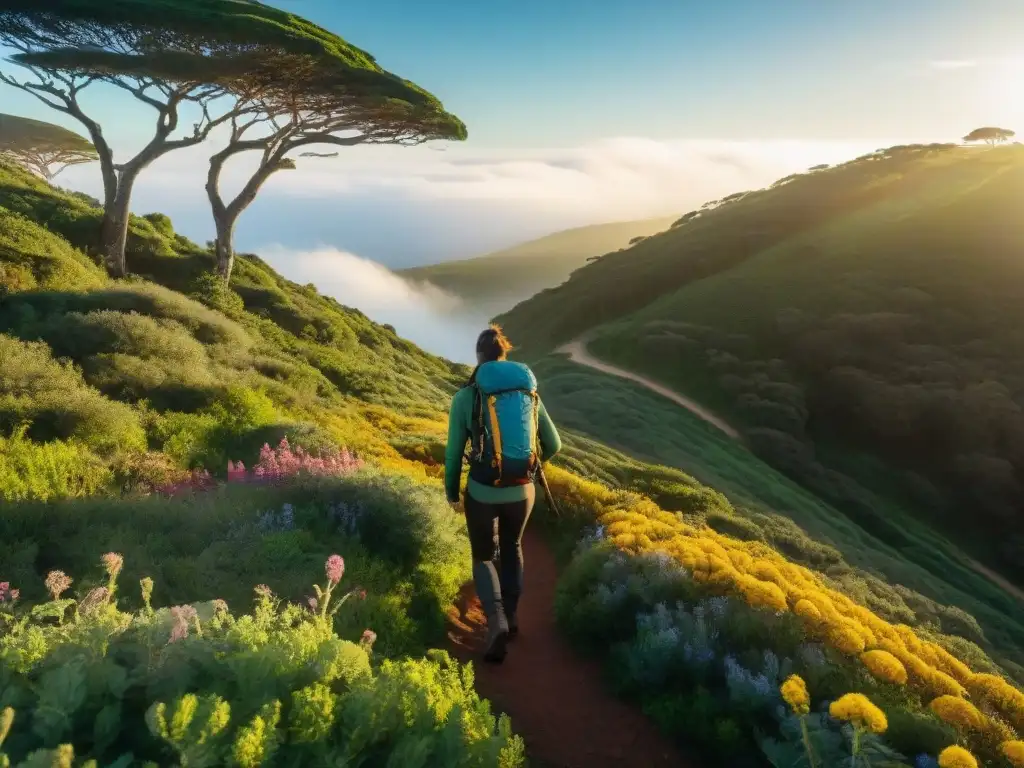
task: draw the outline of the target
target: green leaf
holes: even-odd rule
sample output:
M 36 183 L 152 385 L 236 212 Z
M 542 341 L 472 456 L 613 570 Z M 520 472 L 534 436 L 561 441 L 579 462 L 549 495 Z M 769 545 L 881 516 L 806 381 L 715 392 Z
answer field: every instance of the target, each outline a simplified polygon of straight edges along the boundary
M 81 657 L 45 672 L 40 679 L 38 703 L 33 714 L 33 732 L 46 744 L 57 744 L 70 729 L 73 716 L 85 701 L 87 691 L 85 662 Z

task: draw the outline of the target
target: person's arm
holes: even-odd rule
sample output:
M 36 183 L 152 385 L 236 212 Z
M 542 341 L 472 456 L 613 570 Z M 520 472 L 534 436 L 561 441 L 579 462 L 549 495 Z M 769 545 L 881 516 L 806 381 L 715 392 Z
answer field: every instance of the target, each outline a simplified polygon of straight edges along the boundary
M 539 405 L 538 422 L 538 430 L 542 454 L 542 461 L 547 461 L 554 457 L 561 449 L 562 445 L 560 437 L 554 424 L 547 412 L 542 401 Z
M 471 393 L 470 389 L 463 389 L 456 393 L 452 401 L 449 416 L 448 436 L 445 453 L 445 488 L 447 500 L 453 504 L 459 502 L 462 467 L 466 444 L 470 436 L 466 424 L 465 411 L 466 393 Z

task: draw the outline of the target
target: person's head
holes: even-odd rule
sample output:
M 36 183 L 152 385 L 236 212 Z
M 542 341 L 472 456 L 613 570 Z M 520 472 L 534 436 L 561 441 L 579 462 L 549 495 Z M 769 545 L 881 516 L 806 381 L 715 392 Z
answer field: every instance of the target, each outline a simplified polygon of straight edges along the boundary
M 492 325 L 478 336 L 476 344 L 476 355 L 478 364 L 506 359 L 508 352 L 512 349 L 512 345 L 505 336 L 500 326 Z

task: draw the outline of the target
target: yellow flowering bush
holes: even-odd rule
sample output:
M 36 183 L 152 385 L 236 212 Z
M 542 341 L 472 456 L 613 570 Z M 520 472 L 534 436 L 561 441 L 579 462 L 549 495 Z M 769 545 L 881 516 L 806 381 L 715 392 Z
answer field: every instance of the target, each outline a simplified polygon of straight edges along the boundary
M 982 731 L 986 729 L 987 719 L 976 707 L 965 699 L 956 696 L 946 695 L 937 698 L 930 703 L 929 708 L 943 721 L 963 731 Z
M 824 575 L 790 561 L 761 541 L 741 541 L 663 510 L 647 498 L 626 492 L 611 493 L 605 489 L 591 497 L 591 511 L 611 542 L 629 553 L 663 553 L 680 565 L 708 594 L 738 597 L 750 607 L 795 615 L 806 636 L 852 659 L 857 659 L 873 677 L 885 683 L 908 686 L 913 697 L 936 702 L 936 714 L 954 725 L 969 724 L 969 745 L 986 755 L 1001 742 L 1009 743 L 1024 733 L 1024 694 L 1010 683 L 994 675 L 976 674 L 965 662 L 905 624 L 889 622 L 835 587 L 836 583 Z M 869 714 L 862 722 L 884 727 L 885 715 L 863 697 L 837 701 L 838 711 L 853 717 L 861 706 Z M 579 497 L 584 483 L 570 474 L 551 472 L 557 496 Z M 965 701 L 968 694 L 977 706 Z
M 888 727 L 888 722 L 885 714 L 864 695 L 857 693 L 848 693 L 832 703 L 829 709 L 829 713 L 833 718 L 851 723 L 858 729 L 875 733 L 884 733 Z
M 963 748 L 958 746 L 950 746 L 942 751 L 939 756 L 939 764 L 940 768 L 978 768 L 978 764 L 976 760 L 970 752 Z
M 1004 742 L 1000 747 L 1000 751 L 1014 768 L 1024 768 L 1024 741 L 1015 740 Z
M 860 659 L 871 674 L 878 679 L 886 682 L 901 685 L 906 684 L 908 678 L 906 669 L 896 657 L 884 650 L 873 650 L 861 654 Z
M 797 675 L 791 675 L 782 685 L 780 689 L 781 694 L 784 700 L 795 714 L 800 715 L 809 713 L 810 709 L 810 697 L 805 683 L 803 679 Z

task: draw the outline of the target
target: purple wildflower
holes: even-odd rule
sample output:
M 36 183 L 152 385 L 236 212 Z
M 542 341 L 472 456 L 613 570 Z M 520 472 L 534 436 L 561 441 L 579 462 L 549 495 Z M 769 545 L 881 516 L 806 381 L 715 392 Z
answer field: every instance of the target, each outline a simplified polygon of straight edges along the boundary
M 344 571 L 344 560 L 340 555 L 332 554 L 327 560 L 325 564 L 326 574 L 329 582 L 333 585 L 338 584 L 342 578 Z

